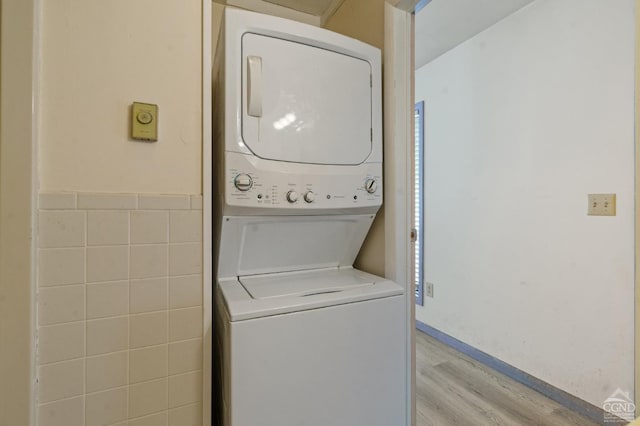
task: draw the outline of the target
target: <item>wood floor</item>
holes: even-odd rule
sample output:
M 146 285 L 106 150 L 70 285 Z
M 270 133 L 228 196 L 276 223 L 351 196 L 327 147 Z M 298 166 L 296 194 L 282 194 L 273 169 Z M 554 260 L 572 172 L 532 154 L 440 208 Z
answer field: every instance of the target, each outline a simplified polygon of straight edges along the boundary
M 597 425 L 598 424 L 567 409 L 542 395 L 454 350 L 416 329 L 417 371 L 417 426 L 438 426 L 461 425 L 475 426 L 494 425 L 514 426 L 518 425 L 581 426 Z

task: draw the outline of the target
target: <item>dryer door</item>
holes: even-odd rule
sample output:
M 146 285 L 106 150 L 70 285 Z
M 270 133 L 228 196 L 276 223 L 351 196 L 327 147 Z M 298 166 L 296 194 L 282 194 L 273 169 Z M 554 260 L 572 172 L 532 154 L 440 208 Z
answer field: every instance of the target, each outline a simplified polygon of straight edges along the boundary
M 291 41 L 246 32 L 242 39 L 242 97 L 242 134 L 245 145 L 256 155 L 265 159 L 302 163 L 352 165 L 363 163 L 371 153 L 372 141 L 371 67 L 367 61 L 331 51 Z

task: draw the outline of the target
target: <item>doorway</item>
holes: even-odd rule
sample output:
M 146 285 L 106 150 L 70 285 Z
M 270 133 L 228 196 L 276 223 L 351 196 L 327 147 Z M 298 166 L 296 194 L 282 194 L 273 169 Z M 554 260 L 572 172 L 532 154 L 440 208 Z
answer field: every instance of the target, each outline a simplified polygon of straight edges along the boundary
M 558 390 L 565 402 L 580 404 L 581 410 L 602 416 L 601 406 L 619 389 L 633 400 L 634 342 L 634 162 L 634 77 L 635 1 L 628 0 L 596 10 L 580 2 L 522 2 L 519 7 L 443 51 L 427 49 L 433 57 L 420 67 L 416 51 L 416 101 L 426 100 L 424 202 L 424 276 L 421 284 L 432 283 L 435 295 L 416 308 L 416 320 L 443 334 L 442 339 L 452 338 Z M 487 12 L 448 3 L 453 9 L 439 8 L 444 2 L 433 1 L 419 13 L 441 13 L 422 37 L 432 41 L 454 38 L 442 33 L 457 22 L 470 20 Z M 617 193 L 618 209 L 616 217 L 587 216 L 587 195 L 593 193 Z M 419 14 L 416 18 L 416 50 L 419 44 Z M 442 17 L 452 12 L 453 24 Z M 594 338 L 602 350 L 593 351 Z M 552 18 L 537 22 L 543 16 Z

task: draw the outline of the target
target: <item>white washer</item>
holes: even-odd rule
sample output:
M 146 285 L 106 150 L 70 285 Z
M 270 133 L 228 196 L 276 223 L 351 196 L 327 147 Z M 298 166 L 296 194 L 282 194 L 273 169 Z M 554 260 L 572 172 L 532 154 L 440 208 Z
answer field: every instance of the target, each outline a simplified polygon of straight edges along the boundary
M 217 202 L 215 208 L 216 286 L 215 293 L 216 341 L 222 421 L 225 426 L 393 426 L 406 424 L 406 363 L 404 355 L 404 289 L 397 284 L 351 267 L 382 201 L 381 81 L 380 52 L 374 47 L 322 29 L 282 19 L 226 8 L 214 68 L 214 137 L 217 150 L 216 172 Z
M 400 425 L 405 405 L 402 391 L 404 384 L 402 319 L 399 314 L 404 303 L 401 290 L 396 284 L 350 268 L 243 277 L 220 281 L 217 295 L 217 311 L 225 378 L 224 399 L 225 425 L 282 426 L 370 426 Z

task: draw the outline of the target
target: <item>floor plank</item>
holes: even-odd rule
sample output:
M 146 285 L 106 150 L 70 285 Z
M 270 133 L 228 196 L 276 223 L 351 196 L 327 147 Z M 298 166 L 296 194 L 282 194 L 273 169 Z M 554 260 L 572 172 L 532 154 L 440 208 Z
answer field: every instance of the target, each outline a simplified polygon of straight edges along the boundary
M 422 426 L 571 426 L 596 426 L 593 421 L 569 410 L 535 391 L 493 370 L 417 330 L 416 335 L 416 379 L 417 425 Z

